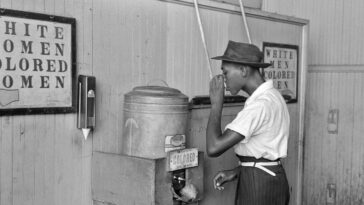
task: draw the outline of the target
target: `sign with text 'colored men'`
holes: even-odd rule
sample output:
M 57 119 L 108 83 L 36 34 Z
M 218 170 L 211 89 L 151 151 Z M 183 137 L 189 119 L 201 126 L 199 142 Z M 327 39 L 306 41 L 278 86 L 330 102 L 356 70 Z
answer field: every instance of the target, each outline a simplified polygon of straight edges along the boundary
M 286 102 L 289 103 L 297 102 L 298 66 L 298 46 L 296 45 L 279 44 L 273 43 L 268 43 L 264 42 L 263 45 L 264 58 L 264 62 L 271 63 L 270 67 L 264 69 L 264 76 L 266 80 L 273 80 L 274 87 L 279 90 Z
M 75 19 L 18 11 L 0 9 L 0 113 L 19 114 L 40 113 L 75 112 L 75 91 L 74 87 L 75 71 Z

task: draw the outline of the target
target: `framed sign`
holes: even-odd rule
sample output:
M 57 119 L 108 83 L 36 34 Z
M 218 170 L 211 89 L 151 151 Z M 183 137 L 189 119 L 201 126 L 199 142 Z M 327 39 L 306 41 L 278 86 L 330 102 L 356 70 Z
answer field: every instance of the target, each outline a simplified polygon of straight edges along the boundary
M 167 171 L 173 171 L 187 168 L 194 167 L 198 166 L 198 149 L 196 148 L 190 148 L 188 149 L 183 149 L 171 151 L 167 153 Z
M 287 103 L 292 103 L 297 102 L 298 84 L 298 51 L 299 47 L 296 45 L 292 45 L 282 44 L 263 42 L 264 62 L 273 64 L 269 67 L 264 69 L 264 76 L 266 80 L 273 80 L 274 87 L 280 91 L 283 97 Z
M 72 112 L 76 111 L 76 68 L 76 23 L 74 18 L 70 18 L 34 13 L 4 9 L 0 9 L 0 114 L 60 113 Z

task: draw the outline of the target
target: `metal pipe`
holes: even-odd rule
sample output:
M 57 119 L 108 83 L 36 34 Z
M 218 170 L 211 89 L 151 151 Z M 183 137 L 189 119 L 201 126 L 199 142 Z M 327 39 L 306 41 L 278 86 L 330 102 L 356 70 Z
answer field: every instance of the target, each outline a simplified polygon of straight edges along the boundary
M 239 2 L 241 10 L 243 20 L 244 26 L 246 30 L 248 39 L 248 41 L 251 45 L 252 42 L 250 36 L 250 34 L 246 19 L 246 17 L 243 4 L 242 1 L 243 0 L 239 0 Z
M 202 41 L 203 43 L 205 54 L 206 59 L 208 63 L 209 71 L 209 75 L 211 80 L 213 78 L 212 69 L 208 52 L 207 48 L 207 44 L 206 44 L 204 32 L 200 16 L 199 7 L 198 9 L 198 4 L 197 0 L 194 0 L 194 3 L 196 14 L 197 19 L 201 36 Z

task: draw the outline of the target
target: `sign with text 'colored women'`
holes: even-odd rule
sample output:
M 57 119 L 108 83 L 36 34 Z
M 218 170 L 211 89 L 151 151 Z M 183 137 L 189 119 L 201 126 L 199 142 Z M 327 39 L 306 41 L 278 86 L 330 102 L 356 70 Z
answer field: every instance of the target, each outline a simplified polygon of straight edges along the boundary
M 292 45 L 272 43 L 263 42 L 264 62 L 267 63 L 271 63 L 270 67 L 264 69 L 264 76 L 266 80 L 273 80 L 274 87 L 280 91 L 283 97 L 287 103 L 297 102 L 298 66 L 298 45 Z
M 74 47 L 75 27 L 75 19 L 32 13 L 2 9 L 0 12 L 0 113 L 22 114 L 23 113 L 40 113 L 73 112 L 75 109 L 74 85 L 75 73 L 75 51 Z

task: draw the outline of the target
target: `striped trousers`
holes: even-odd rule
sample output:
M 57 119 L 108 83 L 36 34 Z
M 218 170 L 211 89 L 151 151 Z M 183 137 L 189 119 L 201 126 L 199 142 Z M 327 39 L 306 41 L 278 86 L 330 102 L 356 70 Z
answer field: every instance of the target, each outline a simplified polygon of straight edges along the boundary
M 240 166 L 240 172 L 238 175 L 238 182 L 235 200 L 235 205 L 288 205 L 290 196 L 288 183 L 285 171 L 282 165 L 280 164 L 278 165 L 265 167 L 276 174 L 276 176 L 272 176 L 272 175 L 256 167 L 248 167 Z M 266 159 L 256 159 L 253 157 L 246 157 L 238 156 L 241 162 L 273 162 Z

